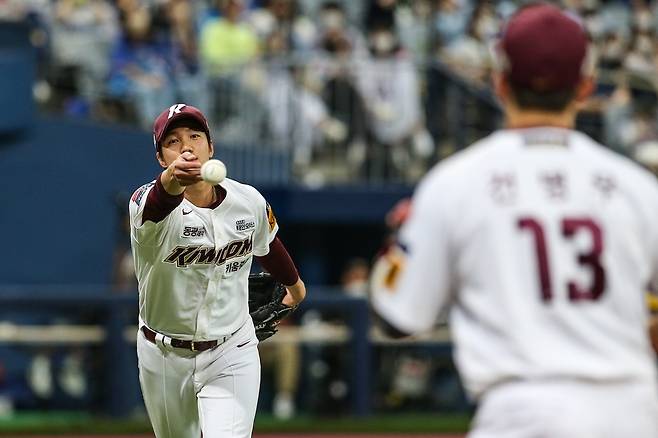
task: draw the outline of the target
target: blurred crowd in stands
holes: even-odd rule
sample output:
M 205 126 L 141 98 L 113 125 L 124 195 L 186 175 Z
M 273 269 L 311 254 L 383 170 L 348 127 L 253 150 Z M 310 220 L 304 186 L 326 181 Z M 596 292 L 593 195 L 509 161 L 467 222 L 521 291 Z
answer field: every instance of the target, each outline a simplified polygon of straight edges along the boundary
M 34 96 L 44 109 L 106 121 L 136 124 L 147 130 L 161 109 L 180 101 L 197 106 L 209 114 L 217 143 L 237 147 L 270 147 L 289 153 L 298 176 L 313 182 L 348 181 L 360 178 L 416 181 L 432 163 L 472 140 L 454 138 L 492 116 L 479 110 L 483 101 L 491 100 L 488 75 L 492 66 L 491 49 L 503 21 L 525 1 L 515 0 L 101 0 L 0 0 L 0 20 L 27 21 L 32 28 L 31 41 L 39 53 L 39 77 Z M 601 70 L 598 90 L 586 107 L 594 123 L 590 132 L 600 141 L 651 166 L 658 165 L 658 125 L 656 121 L 657 2 L 642 0 L 565 0 L 560 3 L 581 19 L 592 38 Z M 457 82 L 468 94 L 467 104 L 463 94 L 446 91 Z M 493 127 L 487 124 L 470 136 L 484 135 Z M 427 73 L 440 68 L 442 75 Z

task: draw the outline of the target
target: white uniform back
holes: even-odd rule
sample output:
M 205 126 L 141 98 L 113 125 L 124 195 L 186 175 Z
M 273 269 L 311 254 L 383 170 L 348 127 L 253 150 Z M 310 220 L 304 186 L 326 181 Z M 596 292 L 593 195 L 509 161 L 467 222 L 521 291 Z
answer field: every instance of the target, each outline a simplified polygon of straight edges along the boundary
M 573 131 L 547 128 L 500 131 L 436 166 L 422 182 L 415 195 L 410 218 L 401 231 L 400 242 L 407 252 L 406 264 L 393 296 L 374 295 L 374 306 L 397 328 L 412 333 L 430 328 L 444 306 L 454 300 L 450 316 L 457 364 L 468 391 L 477 397 L 493 385 L 510 380 L 569 378 L 597 381 L 637 380 L 656 386 L 655 360 L 646 333 L 647 312 L 644 299 L 645 288 L 658 274 L 658 188 L 653 176 L 629 161 L 610 152 L 582 134 Z
M 142 221 L 147 196 L 155 183 L 146 184 L 134 194 L 130 203 L 131 236 L 135 268 L 139 284 L 139 300 L 140 322 L 159 332 L 178 339 L 199 341 L 219 339 L 234 332 L 243 325 L 248 317 L 247 286 L 253 255 L 262 256 L 269 252 L 269 245 L 279 229 L 271 210 L 263 197 L 255 188 L 226 178 L 220 185 L 226 189 L 226 197 L 216 209 L 198 207 L 185 200 L 160 222 Z

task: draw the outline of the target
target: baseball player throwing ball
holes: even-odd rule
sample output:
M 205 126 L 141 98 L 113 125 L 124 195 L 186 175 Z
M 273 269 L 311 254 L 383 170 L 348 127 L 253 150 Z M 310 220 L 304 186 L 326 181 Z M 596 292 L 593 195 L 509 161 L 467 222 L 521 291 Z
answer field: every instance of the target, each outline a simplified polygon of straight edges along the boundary
M 255 188 L 225 177 L 224 165 L 213 162 L 202 170 L 202 166 L 213 157 L 213 146 L 206 117 L 197 109 L 186 104 L 176 104 L 165 110 L 155 120 L 153 134 L 157 160 L 164 170 L 157 178 L 138 189 L 130 199 L 131 241 L 139 287 L 139 328 L 137 346 L 140 382 L 146 407 L 157 438 L 222 438 L 251 436 L 258 398 L 260 381 L 260 362 L 257 348 L 258 340 L 274 334 L 278 317 L 287 313 L 305 298 L 306 290 L 286 249 L 276 236 L 278 225 L 270 206 Z M 254 255 L 271 276 L 284 285 L 281 302 L 252 313 L 262 320 L 256 330 L 249 312 L 248 279 Z
M 580 23 L 554 6 L 535 3 L 519 10 L 506 25 L 497 46 L 499 62 L 493 83 L 506 115 L 506 127 L 437 165 L 422 181 L 414 194 L 409 217 L 400 231 L 399 243 L 380 263 L 387 264 L 372 291 L 373 306 L 394 332 L 408 334 L 429 330 L 444 308 L 449 308 L 456 363 L 466 388 L 478 404 L 470 438 L 658 438 L 658 386 L 655 357 L 647 331 L 648 313 L 644 295 L 646 285 L 658 286 L 658 185 L 653 175 L 573 129 L 578 107 L 593 89 L 592 68 L 588 54 L 588 38 Z

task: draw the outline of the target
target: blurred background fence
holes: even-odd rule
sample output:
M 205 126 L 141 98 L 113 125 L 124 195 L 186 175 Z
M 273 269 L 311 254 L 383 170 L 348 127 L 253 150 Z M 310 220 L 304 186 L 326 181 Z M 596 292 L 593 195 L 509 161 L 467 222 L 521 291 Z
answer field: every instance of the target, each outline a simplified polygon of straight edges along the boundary
M 229 176 L 256 186 L 272 205 L 281 226 L 280 234 L 309 286 L 309 298 L 298 315 L 276 337 L 261 346 L 264 376 L 260 409 L 286 420 L 298 413 L 355 415 L 404 410 L 418 412 L 467 412 L 469 408 L 449 358 L 450 347 L 445 329 L 413 341 L 391 342 L 371 328 L 365 299 L 372 260 L 382 245 L 395 236 L 395 225 L 385 219 L 395 204 L 411 194 L 416 183 L 431 166 L 501 126 L 502 116 L 490 86 L 491 47 L 501 22 L 524 1 L 380 0 L 366 1 L 259 0 L 5 0 L 0 2 L 0 159 L 4 185 L 0 205 L 0 230 L 4 230 L 0 266 L 0 417 L 28 411 L 68 410 L 119 415 L 143 414 L 135 368 L 136 291 L 126 224 L 127 199 L 136 188 L 159 175 L 150 132 L 152 120 L 163 109 L 180 101 L 200 107 L 209 117 L 217 156 L 227 163 Z M 600 56 L 596 93 L 585 103 L 577 126 L 615 150 L 658 170 L 658 100 L 656 96 L 656 2 L 590 1 L 562 2 L 582 19 Z

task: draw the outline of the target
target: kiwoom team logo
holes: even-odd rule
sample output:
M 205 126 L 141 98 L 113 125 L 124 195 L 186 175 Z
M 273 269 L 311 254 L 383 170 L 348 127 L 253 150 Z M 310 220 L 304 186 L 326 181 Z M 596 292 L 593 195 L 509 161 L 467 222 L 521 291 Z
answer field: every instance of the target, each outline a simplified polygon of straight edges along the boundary
M 244 256 L 252 252 L 252 238 L 250 235 L 247 239 L 233 241 L 218 249 L 212 246 L 190 245 L 180 245 L 175 247 L 163 261 L 163 262 L 177 265 L 177 267 L 186 267 L 192 264 L 203 265 L 214 264 L 218 266 L 233 258 Z

